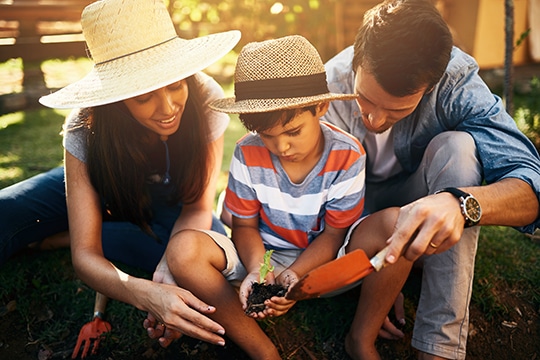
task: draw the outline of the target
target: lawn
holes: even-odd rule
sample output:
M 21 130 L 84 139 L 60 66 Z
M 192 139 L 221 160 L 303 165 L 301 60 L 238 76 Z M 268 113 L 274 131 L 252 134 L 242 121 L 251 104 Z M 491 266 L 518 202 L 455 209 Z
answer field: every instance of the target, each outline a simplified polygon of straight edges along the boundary
M 78 279 L 72 269 L 69 250 L 61 249 L 48 252 L 25 251 L 15 256 L 0 269 L 0 359 L 56 359 L 69 357 L 74 346 L 80 327 L 91 318 L 95 293 Z M 468 359 L 537 359 L 540 355 L 540 269 L 536 261 L 540 258 L 540 242 L 506 227 L 483 227 L 480 237 L 471 313 L 471 332 L 468 349 Z M 262 322 L 261 325 L 277 345 L 284 359 L 347 359 L 343 349 L 343 339 L 354 312 L 358 288 L 333 299 L 318 299 L 300 302 L 286 316 Z M 66 112 L 47 109 L 37 109 L 0 116 L 0 188 L 59 165 L 62 161 L 61 126 Z M 244 355 L 231 343 L 222 349 L 188 338 L 177 341 L 168 349 L 162 349 L 154 342 L 148 339 L 141 324 L 146 314 L 130 306 L 110 300 L 105 317 L 112 325 L 112 331 L 103 343 L 97 359 L 245 359 Z M 414 271 L 405 287 L 407 323 L 404 330 L 407 334 L 405 340 L 392 342 L 380 340 L 377 345 L 384 359 L 414 359 L 415 355 L 409 344 L 417 301 L 421 273 Z M 223 189 L 226 184 L 226 172 L 235 142 L 245 131 L 234 116 L 226 133 L 225 155 L 219 188 Z M 126 271 L 144 277 L 151 276 L 137 270 L 124 267 Z M 532 109 L 538 114 L 540 109 Z

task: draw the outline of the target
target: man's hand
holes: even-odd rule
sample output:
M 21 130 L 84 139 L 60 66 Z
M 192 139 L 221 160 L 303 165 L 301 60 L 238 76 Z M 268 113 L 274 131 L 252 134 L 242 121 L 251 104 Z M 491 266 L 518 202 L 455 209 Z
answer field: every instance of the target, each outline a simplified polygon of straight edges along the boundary
M 389 250 L 385 259 L 390 264 L 395 263 L 402 253 L 409 261 L 414 261 L 424 254 L 429 255 L 446 251 L 458 242 L 463 232 L 465 221 L 461 212 L 459 202 L 451 193 L 441 193 L 422 198 L 401 208 L 393 234 L 388 240 Z M 406 251 L 402 250 L 408 245 Z

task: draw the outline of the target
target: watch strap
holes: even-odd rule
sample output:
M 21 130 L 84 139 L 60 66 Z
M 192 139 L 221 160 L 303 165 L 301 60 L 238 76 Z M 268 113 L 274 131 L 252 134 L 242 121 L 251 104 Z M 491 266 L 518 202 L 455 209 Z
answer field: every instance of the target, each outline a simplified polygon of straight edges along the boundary
M 457 188 L 451 187 L 447 187 L 449 188 L 444 188 L 435 192 L 435 194 L 441 193 L 444 192 L 448 192 L 452 194 L 457 198 L 459 199 L 460 197 L 464 199 L 469 196 L 471 196 L 471 194 L 465 192 Z

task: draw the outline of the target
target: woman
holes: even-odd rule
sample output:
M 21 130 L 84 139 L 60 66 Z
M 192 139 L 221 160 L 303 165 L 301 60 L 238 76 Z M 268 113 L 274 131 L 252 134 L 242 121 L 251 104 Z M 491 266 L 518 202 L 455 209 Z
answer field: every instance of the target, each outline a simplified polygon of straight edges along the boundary
M 130 304 L 150 314 L 146 326 L 152 334 L 159 336 L 163 333 L 162 325 L 154 332 L 155 319 L 172 331 L 160 340 L 164 346 L 179 332 L 217 344 L 223 344 L 224 328 L 205 316 L 216 310 L 174 284 L 165 260 L 161 260 L 167 241 L 183 229 L 191 228 L 223 230 L 221 226 L 213 226 L 212 207 L 223 150 L 223 135 L 229 119 L 213 112 L 207 106 L 208 102 L 223 95 L 217 82 L 199 72 L 234 48 L 240 37 L 237 30 L 189 40 L 179 38 L 164 4 L 158 0 L 102 0 L 87 6 L 83 11 L 81 23 L 89 51 L 95 64 L 93 70 L 81 80 L 40 99 L 43 105 L 56 108 L 80 108 L 71 113 L 64 128 L 65 166 L 65 198 L 61 189 L 64 174 L 59 169 L 1 191 L 0 204 L 17 207 L 26 200 L 42 203 L 34 222 L 27 214 L 27 224 L 50 224 L 43 234 L 33 226 L 15 224 L 9 239 L 2 239 L 2 248 L 16 249 L 25 241 L 34 241 L 66 230 L 66 201 L 69 218 L 69 236 L 74 268 L 81 279 L 94 289 L 110 297 Z M 152 281 L 130 276 L 117 268 L 111 261 L 119 261 L 155 272 Z M 23 241 L 17 232 L 20 228 L 27 235 Z

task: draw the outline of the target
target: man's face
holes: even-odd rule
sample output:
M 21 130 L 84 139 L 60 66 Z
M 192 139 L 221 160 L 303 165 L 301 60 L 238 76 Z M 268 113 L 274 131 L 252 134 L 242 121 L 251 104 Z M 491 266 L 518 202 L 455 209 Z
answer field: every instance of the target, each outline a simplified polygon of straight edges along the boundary
M 356 100 L 362 115 L 362 120 L 367 130 L 376 133 L 382 133 L 387 130 L 395 124 L 412 113 L 419 103 L 426 90 L 426 86 L 413 94 L 402 97 L 398 97 L 388 94 L 377 82 L 374 76 L 359 66 L 356 73 L 355 80 L 355 93 L 359 96 Z

